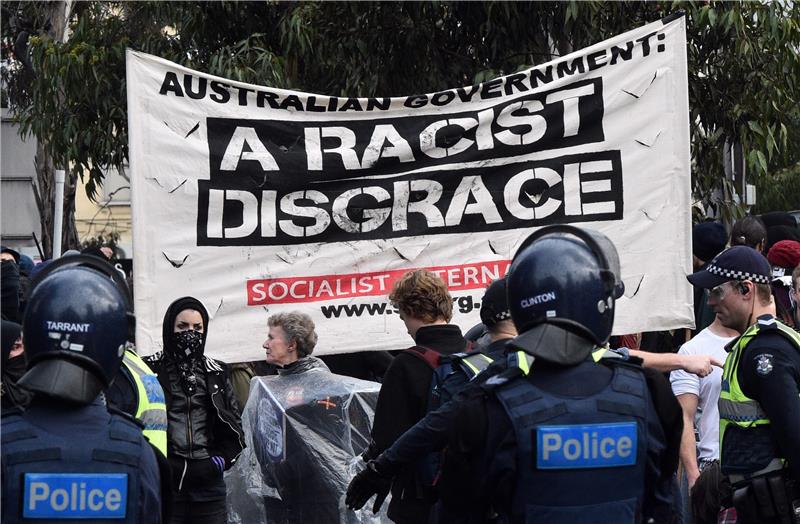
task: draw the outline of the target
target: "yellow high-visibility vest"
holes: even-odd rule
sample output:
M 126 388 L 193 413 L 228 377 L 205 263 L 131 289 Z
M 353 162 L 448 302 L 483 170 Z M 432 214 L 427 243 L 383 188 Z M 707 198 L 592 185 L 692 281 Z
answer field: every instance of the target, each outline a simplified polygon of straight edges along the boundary
M 798 351 L 800 351 L 800 335 L 779 321 L 772 319 L 760 319 L 746 330 L 735 342 L 724 364 L 720 397 L 718 402 L 720 421 L 719 437 L 720 441 L 720 462 L 724 465 L 724 458 L 722 453 L 726 430 L 733 425 L 746 429 L 770 425 L 770 420 L 758 402 L 750 398 L 743 393 L 738 380 L 738 368 L 745 349 L 752 339 L 760 332 L 765 329 L 776 330 L 790 340 Z
M 167 454 L 167 426 L 168 422 L 165 401 L 164 393 L 157 377 L 145 362 L 133 351 L 129 349 L 124 354 L 123 363 L 130 372 L 136 385 L 137 397 L 137 402 L 135 418 L 143 423 L 144 427 L 143 434 L 153 446 L 157 448 L 166 458 Z

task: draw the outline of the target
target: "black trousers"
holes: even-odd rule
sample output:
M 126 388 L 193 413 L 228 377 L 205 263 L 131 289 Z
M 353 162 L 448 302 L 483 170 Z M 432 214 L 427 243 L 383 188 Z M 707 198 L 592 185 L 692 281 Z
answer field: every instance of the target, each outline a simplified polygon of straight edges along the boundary
M 172 512 L 170 518 L 170 524 L 191 524 L 195 523 L 212 524 L 227 524 L 227 511 L 225 498 L 220 500 L 204 501 L 200 502 L 183 500 L 174 501 L 172 507 Z

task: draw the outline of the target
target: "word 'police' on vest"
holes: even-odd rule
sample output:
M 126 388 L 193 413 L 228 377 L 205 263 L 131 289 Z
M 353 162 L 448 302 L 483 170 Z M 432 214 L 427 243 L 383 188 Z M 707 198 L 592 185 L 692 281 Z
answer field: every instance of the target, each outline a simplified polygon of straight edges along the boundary
M 84 519 L 111 518 L 124 518 L 126 513 L 128 478 L 126 474 L 29 473 L 25 475 L 24 486 L 23 517 L 37 519 L 55 518 Z
M 536 431 L 536 467 L 540 469 L 568 469 L 614 467 L 633 465 L 636 461 L 637 449 L 637 425 L 634 421 L 625 423 L 594 424 L 555 426 L 540 426 Z

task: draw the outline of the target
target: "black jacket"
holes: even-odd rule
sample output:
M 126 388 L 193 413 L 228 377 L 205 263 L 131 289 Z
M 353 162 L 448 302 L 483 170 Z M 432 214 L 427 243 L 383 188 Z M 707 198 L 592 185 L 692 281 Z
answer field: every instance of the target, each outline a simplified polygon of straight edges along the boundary
M 227 364 L 204 356 L 204 367 L 207 389 L 211 398 L 212 422 L 209 428 L 211 432 L 207 439 L 211 444 L 209 451 L 210 455 L 217 455 L 225 458 L 225 468 L 229 469 L 235 463 L 245 446 L 239 408 L 234 393 Z M 204 484 L 204 479 L 221 480 L 221 475 L 215 470 L 216 466 L 209 460 L 192 460 L 186 461 L 183 468 L 175 460 L 183 462 L 183 458 L 170 456 L 173 469 L 184 469 L 186 471 L 173 471 L 178 484 L 191 487 Z M 162 352 L 143 358 L 156 375 L 164 391 L 167 410 L 174 404 L 172 389 L 169 382 L 178 380 L 177 374 L 168 372 L 170 368 Z
M 372 444 L 365 458 L 374 458 L 390 446 L 405 432 L 425 416 L 433 374 L 431 368 L 421 359 L 406 352 L 401 352 L 393 360 L 384 377 L 376 408 L 372 432 Z M 396 522 L 427 522 L 432 502 L 417 480 L 413 465 L 402 469 L 396 477 L 392 487 L 392 499 L 389 506 L 389 517 Z M 416 333 L 416 345 L 447 354 L 461 352 L 466 349 L 466 342 L 458 326 L 448 324 L 421 327 Z

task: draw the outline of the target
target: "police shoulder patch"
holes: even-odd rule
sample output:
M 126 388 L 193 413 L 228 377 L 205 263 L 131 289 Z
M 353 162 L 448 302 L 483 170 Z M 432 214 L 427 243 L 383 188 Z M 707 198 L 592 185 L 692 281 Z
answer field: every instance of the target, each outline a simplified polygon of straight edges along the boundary
M 772 359 L 774 355 L 770 354 L 760 354 L 755 357 L 756 363 L 756 372 L 761 375 L 766 375 L 770 373 L 773 369 Z
M 637 456 L 637 422 L 615 423 L 587 424 L 555 426 L 539 426 L 535 431 L 536 469 L 568 469 L 622 467 L 635 464 Z

